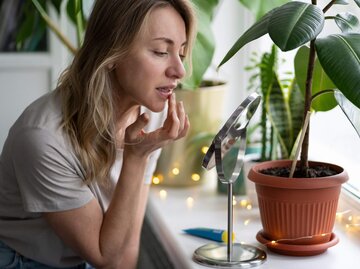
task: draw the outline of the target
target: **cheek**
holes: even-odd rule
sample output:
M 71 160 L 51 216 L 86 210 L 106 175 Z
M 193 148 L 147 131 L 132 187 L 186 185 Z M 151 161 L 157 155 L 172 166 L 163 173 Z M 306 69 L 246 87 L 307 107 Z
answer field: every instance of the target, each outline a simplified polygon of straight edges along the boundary
M 161 62 L 159 62 L 149 56 L 139 58 L 135 57 L 130 60 L 117 65 L 116 72 L 116 76 L 118 84 L 122 87 L 128 87 L 134 86 L 134 84 L 138 85 L 143 83 L 150 84 L 154 84 L 150 81 L 157 81 L 162 74 L 164 69 Z M 149 86 L 154 86 L 152 85 L 146 85 Z

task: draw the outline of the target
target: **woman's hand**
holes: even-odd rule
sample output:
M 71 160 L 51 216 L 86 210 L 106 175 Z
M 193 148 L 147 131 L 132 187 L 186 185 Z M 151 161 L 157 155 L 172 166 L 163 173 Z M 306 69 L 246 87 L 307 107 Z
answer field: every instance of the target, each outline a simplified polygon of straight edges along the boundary
M 184 137 L 187 133 L 190 126 L 189 120 L 185 112 L 184 107 L 182 102 L 176 102 L 174 92 L 168 100 L 168 112 L 167 117 L 162 127 L 152 132 L 146 133 L 142 129 L 148 124 L 149 116 L 145 113 L 139 116 L 135 122 L 126 129 L 125 136 L 125 152 L 140 156 L 146 156 L 155 150 L 162 147 L 171 142 Z

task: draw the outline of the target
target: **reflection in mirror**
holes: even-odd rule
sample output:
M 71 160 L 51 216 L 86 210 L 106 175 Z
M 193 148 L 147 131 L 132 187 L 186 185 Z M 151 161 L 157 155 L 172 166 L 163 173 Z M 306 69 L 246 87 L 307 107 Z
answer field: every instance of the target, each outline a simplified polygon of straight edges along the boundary
M 217 172 L 219 179 L 222 183 L 233 183 L 238 177 L 241 171 L 246 145 L 246 129 L 250 120 L 253 116 L 257 109 L 262 98 L 258 94 L 253 93 L 246 98 L 231 115 L 215 137 L 210 146 L 204 158 L 202 166 L 206 169 L 209 170 L 216 166 Z M 224 167 L 223 163 L 227 163 L 226 167 Z M 238 156 L 235 159 L 234 156 Z

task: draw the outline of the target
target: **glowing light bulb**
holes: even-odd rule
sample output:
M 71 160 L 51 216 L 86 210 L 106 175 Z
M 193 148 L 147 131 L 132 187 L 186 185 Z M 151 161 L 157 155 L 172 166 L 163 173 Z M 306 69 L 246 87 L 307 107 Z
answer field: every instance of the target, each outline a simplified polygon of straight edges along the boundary
M 246 207 L 248 203 L 248 201 L 244 199 L 240 201 L 240 205 L 243 207 Z
M 233 205 L 235 206 L 237 203 L 236 197 L 234 195 L 233 197 Z
M 337 213 L 336 214 L 336 219 L 341 220 L 342 220 L 343 216 L 343 213 L 339 212 Z
M 196 181 L 196 182 L 200 180 L 200 178 L 201 178 L 199 174 L 194 173 L 194 174 L 191 175 L 191 179 L 194 181 Z
M 160 181 L 159 177 L 155 176 L 154 176 L 152 180 L 152 183 L 156 185 L 157 185 L 161 182 Z
M 188 197 L 186 200 L 186 203 L 188 208 L 192 208 L 194 204 L 194 199 L 192 197 Z
M 167 197 L 167 191 L 162 189 L 162 190 L 159 191 L 160 198 L 161 200 L 165 200 Z
M 179 169 L 175 167 L 175 168 L 172 169 L 172 173 L 175 175 L 177 175 L 181 172 L 180 171 Z
M 204 146 L 201 148 L 201 152 L 204 154 L 206 154 L 209 148 L 210 147 Z
M 251 210 L 252 209 L 252 205 L 250 204 L 249 204 L 246 206 L 247 210 Z

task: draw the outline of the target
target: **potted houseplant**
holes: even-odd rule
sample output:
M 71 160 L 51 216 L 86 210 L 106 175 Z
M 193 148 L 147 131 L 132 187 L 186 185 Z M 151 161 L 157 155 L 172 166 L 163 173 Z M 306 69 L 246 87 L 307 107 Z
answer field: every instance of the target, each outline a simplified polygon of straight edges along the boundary
M 324 97 L 334 100 L 330 93 L 335 93 L 335 97 L 346 113 L 349 108 L 342 105 L 348 104 L 351 111 L 351 106 L 360 107 L 360 75 L 360 34 L 354 32 L 359 22 L 355 15 L 349 13 L 339 14 L 335 16 L 325 17 L 327 11 L 337 4 L 347 4 L 346 1 L 339 1 L 333 0 L 323 7 L 319 7 L 316 0 L 312 0 L 311 3 L 293 1 L 271 10 L 252 26 L 240 37 L 221 62 L 220 66 L 227 61 L 246 44 L 268 33 L 272 40 L 283 52 L 301 47 L 298 51 L 301 55 L 307 55 L 307 62 L 304 66 L 302 57 L 295 57 L 295 73 L 300 88 L 304 90 L 304 99 L 303 134 L 300 138 L 301 150 L 301 157 L 300 162 L 288 160 L 261 163 L 250 170 L 249 177 L 256 185 L 263 230 L 258 233 L 257 237 L 259 241 L 266 244 L 270 249 L 279 253 L 293 255 L 313 255 L 321 253 L 338 241 L 336 235 L 332 232 L 341 184 L 347 180 L 347 174 L 343 168 L 333 164 L 313 162 L 308 160 L 309 131 L 308 126 L 309 112 L 318 106 L 324 110 L 331 108 L 329 101 L 321 103 Z M 325 23 L 325 19 L 333 19 L 340 28 L 341 33 L 318 37 L 322 31 Z M 286 171 L 282 177 L 278 176 L 278 170 Z M 296 172 L 292 176 L 293 168 L 292 163 L 296 165 Z M 318 172 L 317 168 L 326 168 L 325 172 Z M 310 48 L 304 47 L 306 43 L 310 43 Z M 354 2 L 360 7 L 359 0 Z

